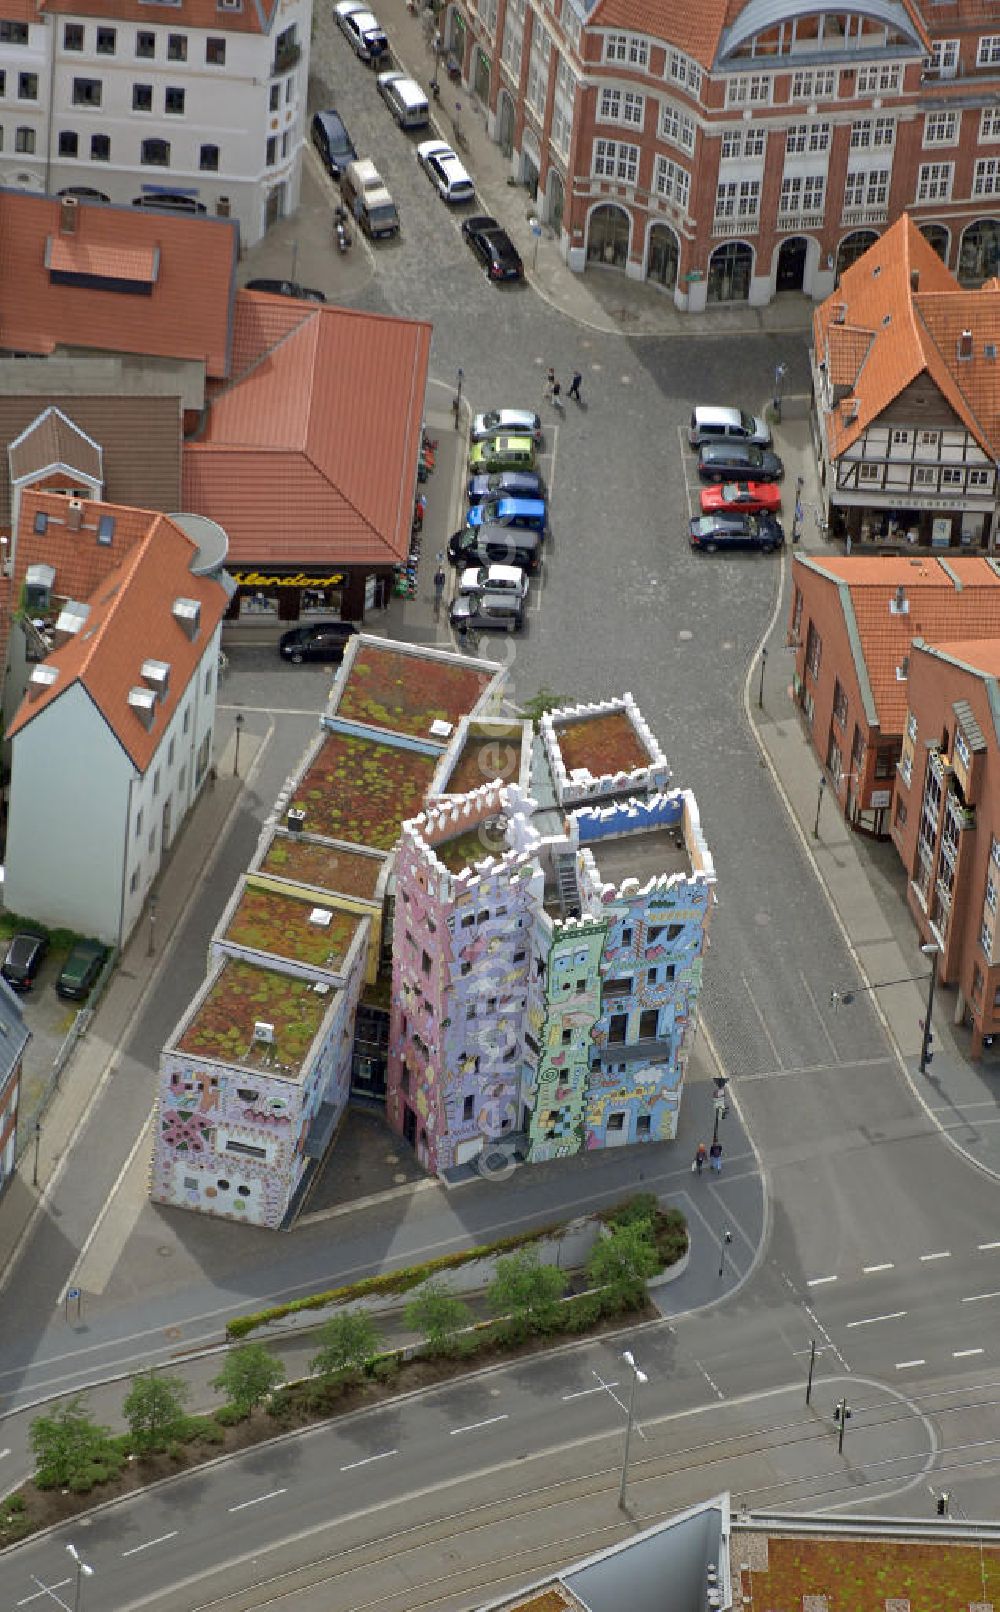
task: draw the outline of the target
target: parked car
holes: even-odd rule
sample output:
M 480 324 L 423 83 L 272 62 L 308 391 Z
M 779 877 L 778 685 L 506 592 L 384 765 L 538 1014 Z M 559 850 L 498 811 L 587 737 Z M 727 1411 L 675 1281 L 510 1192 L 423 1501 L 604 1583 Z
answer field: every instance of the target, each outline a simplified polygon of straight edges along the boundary
M 449 607 L 449 622 L 460 635 L 470 630 L 500 630 L 511 632 L 521 629 L 523 623 L 523 606 L 521 601 L 514 596 L 494 594 L 487 597 L 474 594 L 458 594 Z
M 700 495 L 701 510 L 707 514 L 719 511 L 730 511 L 746 513 L 768 512 L 777 514 L 781 504 L 781 491 L 774 483 L 740 482 L 728 482 L 704 487 Z
M 541 561 L 542 537 L 538 533 L 525 530 L 514 530 L 497 526 L 488 526 L 476 529 L 464 528 L 450 536 L 447 547 L 448 557 L 453 564 L 466 567 L 498 564 L 517 567 L 528 573 L 536 572 Z
M 390 70 L 378 74 L 377 89 L 401 129 L 425 128 L 429 122 L 429 105 L 425 94 L 420 85 L 401 70 Z
M 499 594 L 513 597 L 523 602 L 527 596 L 529 585 L 527 574 L 516 565 L 498 564 L 470 566 L 461 572 L 456 594 L 488 596 Z
M 326 295 L 320 290 L 306 287 L 296 282 L 265 278 L 256 278 L 247 282 L 245 289 L 321 303 L 326 303 Z
M 469 472 L 498 472 L 508 470 L 533 471 L 535 466 L 535 443 L 531 436 L 513 436 L 501 433 L 473 443 L 469 456 Z
M 96 940 L 80 940 L 74 944 L 56 981 L 55 988 L 59 996 L 71 1000 L 85 1000 L 89 995 L 100 974 L 108 955 L 108 948 Z
M 371 159 L 363 158 L 348 163 L 341 176 L 341 192 L 343 205 L 350 211 L 355 220 L 372 241 L 399 235 L 400 223 L 396 206 L 384 180 Z
M 348 163 L 356 159 L 357 153 L 343 120 L 334 108 L 315 112 L 311 125 L 312 140 L 329 174 L 337 179 Z
M 700 447 L 703 443 L 734 440 L 750 442 L 758 446 L 767 447 L 771 445 L 771 433 L 766 421 L 736 408 L 698 406 L 692 411 L 688 432 L 689 443 L 694 448 Z
M 533 498 L 529 499 L 502 497 L 472 505 L 467 511 L 466 524 L 471 528 L 492 524 L 506 527 L 532 530 L 544 535 L 547 524 L 547 506 L 544 499 Z
M 297 664 L 307 660 L 340 662 L 351 637 L 359 630 L 350 622 L 335 621 L 311 623 L 294 628 L 284 633 L 279 640 L 279 652 L 283 658 Z
M 526 471 L 502 471 L 491 474 L 481 474 L 470 477 L 466 489 L 467 502 L 470 506 L 495 497 L 542 498 L 546 497 L 546 488 L 544 480 L 538 473 Z
M 378 61 L 388 52 L 388 40 L 374 14 L 359 0 L 338 0 L 333 9 L 335 21 L 360 59 L 367 63 Z
M 476 414 L 472 420 L 471 437 L 472 442 L 479 442 L 500 433 L 531 437 L 536 444 L 542 441 L 542 426 L 540 416 L 534 411 L 510 408 L 492 410 Z
M 49 944 L 47 936 L 37 933 L 25 931 L 16 934 L 10 942 L 4 962 L 0 967 L 0 972 L 10 985 L 17 990 L 27 991 L 32 988 Z
M 771 451 L 752 444 L 731 441 L 707 443 L 701 448 L 698 464 L 698 475 L 704 481 L 727 482 L 736 480 L 777 481 L 784 475 L 784 466 L 779 457 Z
M 523 263 L 507 232 L 501 227 L 496 219 L 487 215 L 476 215 L 463 221 L 462 234 L 486 269 L 487 278 L 496 282 L 524 279 Z
M 461 203 L 474 199 L 475 191 L 473 182 L 454 151 L 446 143 L 436 140 L 421 142 L 416 148 L 417 159 L 443 200 L 450 203 Z
M 750 548 L 769 553 L 783 545 L 785 540 L 783 529 L 774 516 L 766 513 L 755 515 L 722 512 L 693 518 L 688 525 L 691 547 L 711 554 L 720 549 Z

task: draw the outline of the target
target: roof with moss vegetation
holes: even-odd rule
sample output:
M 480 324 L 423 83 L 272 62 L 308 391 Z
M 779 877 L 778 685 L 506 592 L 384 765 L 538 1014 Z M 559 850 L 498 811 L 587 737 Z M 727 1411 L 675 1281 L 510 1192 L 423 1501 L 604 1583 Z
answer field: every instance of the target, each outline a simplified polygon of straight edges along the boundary
M 213 1059 L 281 1077 L 297 1079 L 328 1011 L 336 998 L 333 993 L 317 994 L 310 982 L 264 967 L 230 958 L 226 960 L 192 1015 L 176 1043 L 176 1050 L 192 1056 Z M 273 1044 L 254 1040 L 254 1028 L 260 1022 L 273 1027 Z
M 247 884 L 223 938 L 239 946 L 284 957 L 309 966 L 340 972 L 361 920 L 357 914 L 316 905 L 308 895 L 291 895 Z
M 415 737 L 430 738 L 431 723 L 440 719 L 454 726 L 462 716 L 473 710 L 496 674 L 452 657 L 406 652 L 371 643 L 361 644 L 351 665 L 335 712 L 339 717 Z
M 384 866 L 384 859 L 298 835 L 277 832 L 274 836 L 260 864 L 260 872 L 323 890 L 363 899 L 374 899 L 378 880 Z
M 1000 1604 L 1000 1548 L 993 1546 L 981 1548 L 978 1543 L 895 1540 L 882 1537 L 866 1539 L 781 1537 L 771 1533 L 767 1539 L 767 1570 L 741 1571 L 743 1598 L 772 1612 L 801 1612 L 805 1604 L 827 1605 L 831 1612 L 871 1612 L 898 1604 L 913 1612 L 969 1612 L 970 1607 Z
M 297 783 L 291 805 L 305 812 L 304 830 L 384 851 L 392 848 L 398 839 L 401 822 L 419 813 L 440 756 L 335 731 L 328 736 L 308 770 Z

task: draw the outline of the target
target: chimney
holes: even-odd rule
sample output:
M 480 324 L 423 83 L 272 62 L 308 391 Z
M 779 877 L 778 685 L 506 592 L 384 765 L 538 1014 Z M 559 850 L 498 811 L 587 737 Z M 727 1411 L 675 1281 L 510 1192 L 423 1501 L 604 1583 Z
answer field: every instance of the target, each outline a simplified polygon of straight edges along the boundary
M 79 206 L 78 198 L 73 196 L 65 196 L 60 199 L 60 233 L 64 235 L 76 235 Z
M 958 341 L 957 357 L 961 361 L 971 360 L 973 356 L 973 336 L 971 330 L 966 329 L 962 331 Z
M 920 277 L 920 273 L 919 269 L 912 269 L 910 272 L 910 287 L 911 293 L 915 294 L 919 291 Z
M 68 503 L 67 526 L 70 531 L 79 531 L 82 525 L 83 513 L 83 501 L 72 497 Z
M 897 587 L 894 597 L 890 602 L 890 613 L 896 615 L 907 614 L 909 611 L 909 602 L 906 593 L 905 588 L 902 584 Z
M 846 320 L 846 316 L 847 308 L 845 303 L 838 303 L 834 305 L 832 312 L 832 322 L 836 324 L 844 324 Z

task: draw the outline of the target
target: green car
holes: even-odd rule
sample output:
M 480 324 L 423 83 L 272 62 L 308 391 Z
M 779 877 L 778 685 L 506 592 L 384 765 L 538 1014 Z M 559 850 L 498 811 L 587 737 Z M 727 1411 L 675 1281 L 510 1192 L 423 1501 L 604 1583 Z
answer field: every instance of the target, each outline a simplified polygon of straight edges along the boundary
M 108 948 L 95 940 L 80 940 L 72 947 L 56 983 L 56 991 L 61 997 L 73 1000 L 84 1000 L 90 993 L 100 974 L 108 955 Z
M 472 445 L 469 458 L 470 473 L 492 472 L 510 470 L 533 470 L 536 462 L 534 441 L 529 437 L 497 434 Z

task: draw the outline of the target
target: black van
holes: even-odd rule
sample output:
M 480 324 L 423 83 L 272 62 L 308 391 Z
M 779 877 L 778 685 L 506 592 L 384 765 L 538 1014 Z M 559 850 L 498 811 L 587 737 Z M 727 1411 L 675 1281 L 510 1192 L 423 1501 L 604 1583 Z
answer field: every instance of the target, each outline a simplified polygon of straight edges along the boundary
M 543 538 L 539 533 L 524 529 L 514 529 L 496 525 L 488 525 L 474 529 L 466 528 L 453 534 L 448 543 L 448 554 L 452 564 L 466 566 L 504 564 L 516 566 L 530 574 L 536 572 L 540 563 Z
M 784 464 L 773 451 L 746 442 L 732 441 L 706 443 L 701 447 L 697 473 L 703 481 L 720 482 L 743 480 L 762 482 L 776 482 L 784 476 Z
M 315 112 L 311 126 L 312 140 L 329 174 L 336 179 L 348 163 L 356 159 L 357 153 L 342 119 L 334 108 Z

